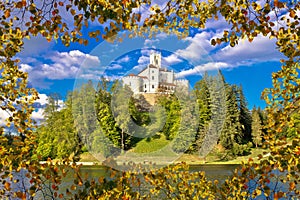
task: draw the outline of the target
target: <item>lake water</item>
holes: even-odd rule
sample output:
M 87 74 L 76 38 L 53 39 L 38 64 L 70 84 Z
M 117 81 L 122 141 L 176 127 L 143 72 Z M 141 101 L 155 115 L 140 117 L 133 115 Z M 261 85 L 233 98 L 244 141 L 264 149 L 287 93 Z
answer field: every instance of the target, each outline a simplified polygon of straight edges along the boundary
M 221 164 L 216 165 L 212 165 L 208 164 L 209 165 L 190 165 L 189 167 L 189 171 L 191 172 L 200 171 L 204 171 L 206 175 L 206 177 L 210 180 L 219 180 L 220 182 L 224 181 L 227 177 L 231 175 L 234 169 L 235 169 L 240 165 L 233 164 L 229 164 L 219 165 Z M 103 166 L 82 166 L 81 171 L 84 174 L 88 174 L 89 178 L 103 177 L 107 176 L 107 167 Z
M 189 171 L 191 172 L 200 171 L 204 171 L 208 180 L 218 180 L 220 184 L 221 183 L 229 176 L 232 174 L 233 170 L 239 166 L 240 165 L 231 165 L 225 164 L 227 165 L 193 165 L 189 166 Z M 82 175 L 88 175 L 89 178 L 93 178 L 97 180 L 99 176 L 100 177 L 107 177 L 108 175 L 108 168 L 104 166 L 83 166 L 82 165 L 81 170 Z M 74 179 L 73 179 L 71 174 L 65 178 L 64 184 L 62 184 L 61 191 L 65 191 L 65 188 L 70 187 L 70 186 L 73 182 Z
M 231 175 L 234 169 L 238 167 L 240 165 L 192 165 L 188 167 L 190 172 L 200 171 L 204 171 L 208 180 L 218 180 L 220 183 L 224 181 L 227 177 Z M 108 168 L 105 166 L 82 166 L 81 168 L 81 172 L 84 177 L 86 173 L 89 178 L 93 178 L 97 180 L 100 177 L 107 177 L 109 176 L 108 172 Z M 74 180 L 72 171 L 64 178 L 62 185 L 61 183 L 60 188 L 60 192 L 65 192 L 66 188 L 70 188 L 70 187 L 73 183 Z M 50 198 L 44 198 L 41 192 L 37 193 L 37 194 L 34 199 L 52 199 Z

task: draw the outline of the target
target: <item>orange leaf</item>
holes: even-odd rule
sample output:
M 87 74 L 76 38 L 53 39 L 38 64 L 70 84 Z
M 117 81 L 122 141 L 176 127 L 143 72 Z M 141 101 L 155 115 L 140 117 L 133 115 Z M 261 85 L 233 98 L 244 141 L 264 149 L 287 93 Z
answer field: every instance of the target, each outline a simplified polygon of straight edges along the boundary
M 5 182 L 4 186 L 6 190 L 10 191 L 11 188 L 10 187 L 11 184 L 9 182 Z
M 9 18 L 10 16 L 10 10 L 5 10 L 4 14 L 5 18 Z

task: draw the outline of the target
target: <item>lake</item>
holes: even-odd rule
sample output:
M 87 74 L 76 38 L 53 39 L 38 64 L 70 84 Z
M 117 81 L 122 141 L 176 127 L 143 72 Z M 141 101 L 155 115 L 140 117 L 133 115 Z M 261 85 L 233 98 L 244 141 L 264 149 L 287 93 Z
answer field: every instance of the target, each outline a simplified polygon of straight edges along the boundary
M 189 171 L 192 172 L 200 171 L 204 171 L 208 180 L 218 180 L 220 184 L 221 183 L 229 176 L 231 175 L 233 170 L 239 166 L 240 165 L 230 165 L 228 164 L 224 165 L 219 165 L 221 164 L 215 165 L 208 164 L 206 165 L 190 165 L 189 167 Z M 105 166 L 83 166 L 82 165 L 80 173 L 81 172 L 83 176 L 87 173 L 88 178 L 93 178 L 97 180 L 100 177 L 107 177 L 109 176 L 108 172 L 108 168 Z M 70 188 L 70 187 L 73 183 L 74 180 L 72 171 L 64 178 L 62 185 L 61 183 L 60 188 L 60 192 L 65 192 L 66 188 Z M 31 187 L 30 186 L 29 182 L 25 177 L 25 171 L 21 171 L 15 178 L 20 177 L 18 178 L 23 177 L 24 182 L 27 188 Z M 44 198 L 41 192 L 38 192 L 34 199 L 51 199 L 50 197 L 48 198 Z M 12 184 L 15 189 L 19 187 L 18 184 Z M 46 189 L 45 191 L 46 193 L 50 192 L 50 190 Z
M 218 180 L 220 184 L 221 183 L 229 176 L 231 175 L 233 170 L 239 166 L 240 165 L 233 165 L 229 164 L 223 165 L 217 164 L 219 165 L 213 165 L 207 164 L 209 165 L 191 165 L 189 166 L 189 170 L 190 172 L 201 171 L 205 171 L 206 176 L 208 180 Z M 107 169 L 109 169 L 105 166 L 83 166 L 82 165 L 81 170 L 82 175 L 87 174 L 89 178 L 94 178 L 97 180 L 99 176 L 100 177 L 109 177 L 108 173 Z M 64 183 L 61 186 L 61 191 L 65 191 L 66 188 L 71 186 L 73 182 L 72 174 L 70 173 L 65 179 Z

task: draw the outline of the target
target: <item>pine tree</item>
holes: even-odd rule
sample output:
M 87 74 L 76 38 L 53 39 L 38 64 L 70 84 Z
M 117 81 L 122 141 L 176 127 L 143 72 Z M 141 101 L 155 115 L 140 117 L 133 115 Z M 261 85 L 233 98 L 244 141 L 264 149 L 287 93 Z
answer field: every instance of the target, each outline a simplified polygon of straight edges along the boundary
M 229 149 L 233 149 L 233 145 L 236 143 L 241 143 L 242 133 L 242 127 L 239 120 L 240 113 L 238 105 L 238 103 L 236 95 L 236 87 L 234 86 L 226 85 L 226 117 L 224 126 L 220 140 L 220 142 L 224 148 Z
M 198 126 L 199 126 L 198 106 L 197 104 L 195 94 L 191 93 L 187 96 L 185 91 L 181 92 L 176 92 L 176 96 L 179 98 L 180 102 L 180 113 L 181 113 L 180 117 L 178 121 L 175 122 L 180 125 L 179 126 L 177 130 L 177 133 L 173 136 L 174 138 L 172 145 L 172 149 L 176 152 L 179 153 L 183 153 L 187 151 L 193 144 L 195 140 L 196 135 Z
M 250 140 L 251 142 L 251 115 L 249 110 L 247 106 L 247 102 L 243 92 L 242 86 L 238 86 L 240 87 L 237 87 L 237 95 L 240 113 L 239 120 L 242 127 L 242 137 L 243 143 L 248 143 Z
M 259 114 L 258 110 L 254 107 L 252 111 L 252 135 L 253 141 L 256 147 L 262 145 L 262 138 L 263 134 L 262 127 L 262 122 L 260 117 Z
M 201 145 L 207 132 L 208 127 L 211 116 L 211 112 L 210 105 L 211 104 L 210 99 L 210 92 L 208 86 L 208 74 L 206 73 L 201 80 L 196 83 L 194 87 L 194 91 L 196 96 L 197 101 L 199 110 L 199 123 L 197 133 L 195 137 L 195 140 L 190 150 L 193 151 L 199 151 L 201 147 Z
M 204 137 L 199 150 L 200 157 L 205 157 L 217 144 L 221 137 L 222 131 L 224 127 L 227 107 L 226 104 L 226 97 L 225 82 L 224 77 L 220 71 L 214 76 L 204 76 L 206 81 L 207 86 L 210 94 L 209 97 L 210 120 L 209 121 L 208 126 L 204 126 L 204 129 L 200 129 L 201 133 Z

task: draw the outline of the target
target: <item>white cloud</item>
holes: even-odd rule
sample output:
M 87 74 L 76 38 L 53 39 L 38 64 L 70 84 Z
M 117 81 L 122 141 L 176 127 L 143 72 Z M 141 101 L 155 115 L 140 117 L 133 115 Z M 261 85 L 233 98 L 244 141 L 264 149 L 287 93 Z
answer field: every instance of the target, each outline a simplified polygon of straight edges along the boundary
M 146 39 L 144 43 L 144 46 L 153 47 L 153 44 L 157 43 L 161 40 L 157 39 Z
M 42 108 L 40 108 L 38 109 L 32 113 L 31 118 L 37 122 L 38 123 L 44 119 L 44 109 Z
M 50 56 L 46 55 L 44 57 L 49 59 L 42 63 L 38 62 L 29 64 L 27 63 L 23 63 L 20 65 L 22 70 L 29 72 L 29 82 L 35 87 L 39 88 L 43 88 L 47 87 L 47 82 L 46 84 L 45 79 L 54 80 L 59 80 L 66 79 L 75 78 L 79 70 L 81 69 L 85 70 L 91 68 L 96 68 L 100 66 L 100 62 L 99 57 L 88 54 L 86 54 L 78 50 L 73 50 L 69 52 L 49 52 Z
M 38 123 L 40 123 L 44 118 L 44 112 L 45 108 L 48 103 L 48 99 L 49 97 L 45 94 L 40 94 L 42 93 L 38 94 L 39 98 L 40 99 L 37 99 L 33 105 L 33 106 L 35 109 L 32 113 L 31 118 L 37 122 Z M 6 120 L 8 117 L 12 116 L 12 113 L 4 110 L 0 109 L 0 126 L 6 126 Z M 63 100 L 59 99 L 58 102 L 58 111 L 64 108 L 65 105 Z M 31 98 L 31 96 L 28 97 Z
M 56 52 L 55 55 L 50 58 L 52 62 L 62 64 L 66 66 L 75 66 L 78 68 L 80 67 L 89 68 L 97 66 L 100 64 L 100 61 L 98 57 L 87 54 L 84 53 L 78 50 L 73 50 L 69 52 Z
M 251 43 L 247 40 L 243 41 L 239 41 L 239 44 L 234 47 L 227 46 L 218 51 L 215 55 L 212 56 L 215 61 L 221 61 L 230 63 L 235 65 L 246 64 L 250 65 L 256 62 L 275 61 L 279 61 L 279 60 L 282 56 L 276 49 L 276 47 L 275 40 L 271 40 L 267 37 L 261 36 L 263 35 L 258 35 Z
M 118 64 L 113 64 L 106 68 L 107 70 L 111 70 L 122 69 L 123 68 L 122 65 Z
M 127 55 L 122 58 L 117 60 L 116 62 L 118 63 L 129 62 L 130 61 L 130 57 Z
M 169 35 L 163 32 L 161 32 L 157 34 L 156 37 L 156 38 L 161 39 L 166 39 L 168 36 Z
M 6 126 L 6 122 L 7 124 L 6 119 L 11 115 L 9 113 L 1 109 L 0 110 L 0 126 Z
M 150 58 L 151 57 L 147 56 L 142 55 L 138 60 L 138 64 L 141 65 L 149 64 L 150 62 Z
M 39 98 L 39 99 L 36 100 L 35 103 L 39 103 L 41 105 L 46 105 L 48 102 L 48 96 L 45 94 L 38 94 Z
M 214 47 L 211 46 L 210 42 L 211 36 L 212 38 L 212 33 L 208 32 L 200 32 L 202 33 L 198 33 L 193 37 L 188 37 L 185 39 L 183 39 L 187 42 L 189 42 L 189 45 L 184 49 L 180 49 L 176 51 L 176 55 L 177 54 L 184 58 L 188 60 L 199 60 L 204 57 L 208 55 L 209 51 L 213 49 Z
M 24 72 L 28 72 L 32 71 L 33 68 L 31 68 L 33 67 L 27 64 L 20 64 L 20 70 Z
M 208 71 L 212 71 L 221 69 L 225 69 L 232 68 L 228 63 L 222 62 L 211 62 L 201 65 L 199 65 L 191 69 L 185 70 L 182 71 L 176 74 L 176 78 L 180 78 L 191 75 L 202 75 L 204 72 Z
M 170 65 L 181 62 L 183 61 L 179 58 L 178 57 L 177 55 L 173 54 L 169 55 L 171 56 L 163 57 L 163 60 L 164 64 L 169 65 Z

